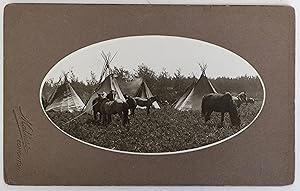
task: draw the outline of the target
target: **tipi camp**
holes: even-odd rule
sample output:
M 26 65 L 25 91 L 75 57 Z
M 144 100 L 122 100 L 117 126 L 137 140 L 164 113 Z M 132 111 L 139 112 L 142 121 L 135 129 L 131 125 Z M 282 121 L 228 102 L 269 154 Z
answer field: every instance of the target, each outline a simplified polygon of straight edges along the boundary
M 191 110 L 201 110 L 202 97 L 207 94 L 212 93 L 216 93 L 215 89 L 206 76 L 205 72 L 207 68 L 207 65 L 200 65 L 201 70 L 202 72 L 201 76 L 198 80 L 197 82 L 193 82 L 186 90 L 184 94 L 173 104 L 174 108 L 182 111 Z
M 62 112 L 66 111 L 71 112 L 77 111 L 81 111 L 84 106 L 84 104 L 80 98 L 70 84 L 67 78 L 67 73 L 65 73 L 64 76 L 64 82 L 59 86 L 58 86 L 48 99 L 48 104 L 46 108 L 46 111 L 58 111 Z
M 117 53 L 115 53 L 112 57 L 110 53 L 106 54 L 102 51 L 101 55 L 104 60 L 105 64 L 101 74 L 100 77 L 99 83 L 93 94 L 92 94 L 84 108 L 84 112 L 91 114 L 93 113 L 93 108 L 92 110 L 93 105 L 92 103 L 94 99 L 98 96 L 97 93 L 102 93 L 104 92 L 108 94 L 111 90 L 114 90 L 116 93 L 116 98 L 125 101 L 125 99 L 117 81 L 112 73 L 110 66 L 110 65 Z
M 154 96 L 153 95 L 149 88 L 144 80 L 142 80 L 142 82 L 136 93 L 135 97 L 145 98 L 149 98 Z M 160 107 L 157 102 L 158 101 L 156 101 L 152 103 L 152 106 L 156 109 L 160 109 Z

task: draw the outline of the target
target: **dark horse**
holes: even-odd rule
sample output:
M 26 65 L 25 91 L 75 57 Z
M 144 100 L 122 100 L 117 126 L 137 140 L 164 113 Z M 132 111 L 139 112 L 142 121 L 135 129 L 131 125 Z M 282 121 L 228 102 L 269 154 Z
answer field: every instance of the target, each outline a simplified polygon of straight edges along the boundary
M 147 109 L 147 114 L 151 113 L 150 112 L 150 107 L 152 106 L 153 102 L 157 101 L 157 98 L 155 96 L 148 98 L 144 98 L 136 97 L 134 98 L 138 106 L 142 107 L 146 107 Z
M 111 101 L 115 100 L 116 95 L 116 91 L 114 90 L 109 90 L 111 91 L 107 94 L 106 98 L 110 100 Z
M 234 102 L 238 109 L 241 105 L 241 104 L 246 103 L 247 103 L 247 96 L 245 92 L 242 92 L 240 93 L 236 96 L 232 96 Z
M 232 125 L 237 125 L 238 127 L 241 123 L 240 119 L 238 114 L 236 105 L 235 105 L 231 94 L 229 93 L 221 94 L 215 93 L 211 93 L 209 94 L 204 96 L 202 100 L 202 114 L 205 118 L 205 122 L 207 122 L 210 118 L 210 116 L 213 111 L 217 112 L 221 112 L 221 124 L 223 127 L 224 119 L 224 113 L 228 112 L 229 113 Z
M 134 113 L 137 106 L 136 100 L 128 95 L 126 94 L 125 93 L 124 97 L 126 101 L 126 102 L 128 105 L 128 107 L 130 111 L 130 115 L 134 116 Z
M 101 121 L 102 116 L 103 118 L 103 123 L 106 125 L 110 123 L 112 121 L 111 116 L 115 114 L 119 114 L 119 115 L 122 120 L 122 124 L 124 125 L 128 123 L 129 123 L 128 114 L 128 104 L 119 99 L 114 100 L 112 101 L 107 98 L 105 93 L 101 94 L 98 94 L 98 97 L 93 100 L 92 105 L 93 103 L 93 107 L 94 119 L 97 120 L 98 120 L 97 116 L 99 113 L 99 120 Z
M 97 93 L 98 97 L 95 98 L 92 102 L 93 110 L 94 120 L 97 121 L 97 120 L 101 121 L 101 117 L 102 115 L 100 111 L 100 107 L 106 96 L 106 93 L 104 92 L 101 94 Z M 99 118 L 98 120 L 98 116 L 99 114 Z
M 128 123 L 129 123 L 128 112 L 128 104 L 119 99 L 114 100 L 112 101 L 106 98 L 105 97 L 101 104 L 100 108 L 100 112 L 103 116 L 103 121 L 105 125 L 110 124 L 112 120 L 112 115 L 117 114 L 119 115 L 122 121 L 122 124 L 125 125 Z

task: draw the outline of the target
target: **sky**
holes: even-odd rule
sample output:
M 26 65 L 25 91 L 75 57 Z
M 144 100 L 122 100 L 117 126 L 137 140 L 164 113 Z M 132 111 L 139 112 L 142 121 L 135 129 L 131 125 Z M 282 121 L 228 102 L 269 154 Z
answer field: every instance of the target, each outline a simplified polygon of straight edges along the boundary
M 203 41 L 180 37 L 164 36 L 138 36 L 134 37 L 125 37 L 96 43 L 78 50 L 68 55 L 57 63 L 48 73 L 45 78 L 46 81 L 51 78 L 56 82 L 63 72 L 73 71 L 80 81 L 85 81 L 90 78 L 91 70 L 99 78 L 104 62 L 100 51 L 113 54 L 117 52 L 116 56 L 110 66 L 122 67 L 132 72 L 142 63 L 148 66 L 157 73 L 161 72 L 165 68 L 172 76 L 179 68 L 183 75 L 200 77 L 201 70 L 198 64 L 203 63 L 207 64 L 206 76 L 210 78 L 223 77 L 235 77 L 247 75 L 250 76 L 256 76 L 258 75 L 254 68 L 244 59 L 230 51 L 221 47 Z

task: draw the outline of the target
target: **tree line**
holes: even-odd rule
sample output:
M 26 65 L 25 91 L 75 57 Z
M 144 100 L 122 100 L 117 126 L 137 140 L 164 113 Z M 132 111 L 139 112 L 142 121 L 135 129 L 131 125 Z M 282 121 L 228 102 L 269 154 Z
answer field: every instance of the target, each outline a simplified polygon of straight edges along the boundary
M 123 93 L 131 94 L 134 94 L 134 90 L 131 91 L 126 88 L 130 82 L 137 78 L 143 78 L 147 84 L 153 95 L 156 95 L 160 101 L 167 101 L 171 104 L 181 96 L 182 96 L 186 88 L 198 80 L 195 76 L 184 76 L 181 71 L 181 69 L 177 69 L 175 73 L 171 74 L 164 68 L 158 73 L 153 70 L 148 66 L 144 64 L 138 65 L 137 69 L 131 72 L 122 67 L 120 68 L 112 67 L 112 72 L 117 80 Z M 259 100 L 263 100 L 263 89 L 259 79 L 257 76 L 249 76 L 246 75 L 235 78 L 222 77 L 214 78 L 208 78 L 218 93 L 232 92 L 233 95 L 244 91 L 248 96 Z M 86 103 L 98 85 L 98 80 L 96 74 L 91 71 L 89 79 L 85 81 L 80 81 L 72 71 L 69 71 L 68 80 L 78 95 L 80 96 L 84 103 Z M 46 100 L 51 95 L 55 88 L 61 84 L 64 81 L 55 82 L 51 79 L 46 81 L 43 90 L 43 96 Z

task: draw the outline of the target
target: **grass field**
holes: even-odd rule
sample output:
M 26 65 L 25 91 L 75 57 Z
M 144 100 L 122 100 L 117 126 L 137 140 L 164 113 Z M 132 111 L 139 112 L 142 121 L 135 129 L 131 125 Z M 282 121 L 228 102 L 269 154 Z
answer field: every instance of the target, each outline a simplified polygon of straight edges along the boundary
M 200 112 L 196 111 L 188 111 L 182 112 L 169 107 L 164 107 L 158 110 L 151 109 L 151 113 L 148 117 L 145 110 L 137 110 L 135 117 L 130 119 L 130 124 L 125 127 L 121 125 L 121 122 L 118 116 L 114 116 L 113 121 L 108 127 L 94 123 L 92 116 L 86 114 L 66 125 L 62 125 L 80 113 L 70 113 L 48 112 L 48 115 L 57 126 L 67 133 L 86 142 L 103 147 L 116 150 L 125 151 L 150 153 L 167 152 L 171 152 L 195 148 L 216 142 L 232 135 L 236 133 L 248 125 L 255 117 L 261 108 L 262 102 L 256 102 L 255 104 L 243 105 L 239 108 L 239 112 L 242 124 L 239 127 L 230 125 L 230 120 L 228 114 L 225 114 L 225 123 L 223 127 L 219 126 L 220 118 L 220 113 L 213 113 L 210 121 L 205 124 Z

